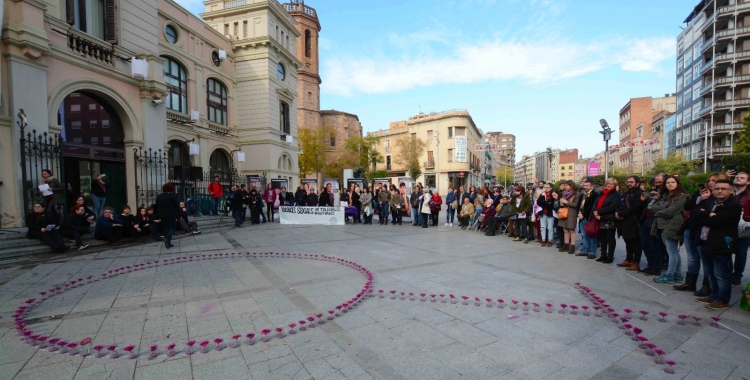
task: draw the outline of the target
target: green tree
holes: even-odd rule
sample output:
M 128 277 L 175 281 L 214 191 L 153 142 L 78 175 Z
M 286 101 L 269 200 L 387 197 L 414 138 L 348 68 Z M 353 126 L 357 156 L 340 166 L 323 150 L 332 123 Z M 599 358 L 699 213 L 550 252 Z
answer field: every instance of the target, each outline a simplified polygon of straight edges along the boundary
M 743 119 L 743 123 L 744 127 L 742 131 L 738 134 L 733 147 L 733 153 L 750 153 L 750 114 Z M 750 111 L 750 108 L 747 109 Z
M 393 145 L 395 150 L 396 150 L 395 161 L 400 166 L 404 168 L 408 171 L 413 182 L 422 174 L 420 163 L 420 159 L 424 153 L 427 146 L 427 143 L 419 138 L 407 136 L 403 136 L 403 137 L 396 139 Z
M 302 152 L 299 157 L 299 165 L 300 177 L 304 177 L 313 174 L 317 175 L 323 173 L 328 163 L 328 155 L 326 150 L 330 148 L 330 137 L 336 133 L 331 126 L 322 126 L 315 128 L 300 128 L 298 133 L 299 147 Z
M 654 165 L 648 173 L 650 176 L 654 176 L 660 173 L 665 173 L 672 174 L 677 173 L 683 176 L 694 170 L 699 163 L 697 160 L 686 160 L 680 152 L 675 151 L 671 153 L 665 158 L 658 158 L 654 161 Z
M 364 137 L 354 136 L 346 140 L 344 148 L 352 163 L 352 168 L 362 167 L 363 169 L 365 178 L 369 178 L 374 166 L 378 163 L 384 163 L 384 158 L 380 152 L 376 149 L 376 146 L 379 142 L 379 138 L 375 136 L 368 136 Z
M 514 174 L 512 168 L 507 166 L 498 168 L 495 174 L 496 180 L 498 185 L 512 184 L 514 180 L 513 179 Z

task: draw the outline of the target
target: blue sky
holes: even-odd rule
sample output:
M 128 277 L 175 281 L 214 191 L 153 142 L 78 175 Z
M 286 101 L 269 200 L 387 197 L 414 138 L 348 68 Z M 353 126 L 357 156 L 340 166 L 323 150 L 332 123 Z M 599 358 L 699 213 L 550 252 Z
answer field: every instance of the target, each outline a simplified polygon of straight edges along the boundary
M 391 121 L 403 120 L 417 112 L 468 109 L 478 127 L 485 131 L 501 131 L 517 135 L 517 157 L 547 148 L 578 148 L 581 155 L 588 157 L 603 149 L 598 120 L 604 117 L 616 130 L 619 109 L 632 97 L 657 96 L 675 92 L 675 40 L 683 22 L 698 0 L 393 0 L 369 1 L 307 0 L 306 4 L 316 9 L 321 22 L 320 55 L 322 83 L 321 108 L 341 110 L 359 115 L 364 132 L 387 128 Z M 200 0 L 176 0 L 197 15 L 204 9 Z

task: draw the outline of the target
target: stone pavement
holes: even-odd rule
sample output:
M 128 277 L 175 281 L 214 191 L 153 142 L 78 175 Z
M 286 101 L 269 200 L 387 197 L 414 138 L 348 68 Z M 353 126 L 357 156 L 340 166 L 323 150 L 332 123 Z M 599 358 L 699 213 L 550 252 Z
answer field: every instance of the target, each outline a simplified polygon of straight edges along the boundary
M 225 377 L 255 379 L 587 379 L 685 378 L 690 379 L 750 379 L 750 315 L 735 305 L 723 313 L 711 312 L 695 302 L 691 294 L 679 293 L 646 277 L 546 248 L 447 227 L 425 229 L 408 226 L 288 226 L 265 224 L 237 230 L 200 235 L 179 240 L 176 248 L 165 250 L 158 244 L 63 257 L 51 256 L 47 262 L 0 268 L 0 379 L 216 379 Z M 63 283 L 139 263 L 168 260 L 185 257 L 184 262 L 143 269 L 75 287 L 41 303 L 26 315 L 27 328 L 44 335 L 68 338 L 92 337 L 94 345 L 119 345 L 120 359 L 54 353 L 22 342 L 13 327 L 12 313 L 26 300 Z M 232 336 L 288 324 L 330 310 L 358 294 L 366 280 L 356 269 L 324 261 L 249 257 L 186 261 L 189 256 L 249 251 L 302 253 L 337 256 L 364 266 L 373 273 L 375 294 L 333 321 L 287 336 L 249 345 L 244 337 L 239 348 L 230 348 Z M 588 287 L 619 313 L 626 308 L 651 311 L 646 322 L 634 316 L 630 322 L 643 330 L 642 335 L 667 353 L 665 360 L 675 360 L 674 375 L 668 374 L 609 318 L 558 313 L 560 305 L 595 305 L 575 287 L 576 281 Z M 186 340 L 212 340 L 217 337 L 225 339 L 218 352 L 211 342 L 209 353 L 186 355 Z M 468 305 L 420 301 L 421 293 L 471 296 Z M 540 303 L 541 312 L 511 308 L 512 300 Z M 702 317 L 701 326 L 677 324 L 678 314 Z M 133 343 L 139 356 L 129 360 L 121 348 Z M 177 342 L 176 355 L 166 356 L 165 346 Z M 721 316 L 721 327 L 710 327 L 710 316 Z M 149 345 L 158 344 L 157 357 L 149 359 Z M 658 311 L 668 312 L 667 322 L 656 321 Z M 556 311 L 547 314 L 544 304 L 553 302 Z M 617 258 L 622 259 L 624 247 L 619 241 Z M 739 287 L 734 287 L 733 301 L 739 301 Z M 378 297 L 377 289 L 385 289 L 385 298 Z M 396 299 L 390 299 L 389 290 L 397 290 Z M 500 297 L 508 305 L 496 307 Z M 474 296 L 483 302 L 474 307 Z M 414 301 L 409 300 L 409 292 L 416 293 Z M 494 299 L 487 308 L 486 297 Z

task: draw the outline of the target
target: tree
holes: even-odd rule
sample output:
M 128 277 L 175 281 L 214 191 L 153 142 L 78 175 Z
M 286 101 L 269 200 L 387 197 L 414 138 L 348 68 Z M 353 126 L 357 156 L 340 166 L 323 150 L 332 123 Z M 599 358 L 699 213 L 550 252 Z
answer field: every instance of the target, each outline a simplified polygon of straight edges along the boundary
M 419 138 L 407 136 L 403 136 L 403 137 L 396 139 L 393 145 L 395 150 L 396 150 L 395 161 L 400 166 L 406 169 L 409 173 L 412 181 L 416 181 L 416 180 L 422 172 L 419 160 L 422 156 L 427 146 L 427 143 Z
M 498 185 L 512 184 L 513 182 L 513 176 L 514 174 L 512 168 L 507 166 L 503 166 L 499 168 L 495 174 L 496 180 Z
M 384 163 L 384 158 L 380 152 L 376 149 L 376 146 L 379 142 L 379 138 L 375 136 L 368 136 L 364 137 L 354 136 L 347 139 L 345 143 L 345 151 L 352 156 L 352 161 L 357 160 L 351 167 L 362 167 L 364 172 L 364 176 L 369 179 L 370 174 L 377 163 Z
M 694 170 L 699 163 L 699 161 L 686 160 L 680 152 L 675 151 L 671 153 L 665 158 L 658 158 L 654 161 L 654 165 L 648 173 L 650 176 L 654 176 L 660 173 L 672 174 L 677 173 L 683 176 Z
M 299 142 L 299 147 L 302 152 L 299 157 L 299 166 L 300 176 L 303 177 L 314 174 L 319 174 L 323 172 L 328 163 L 328 155 L 326 150 L 330 147 L 330 139 L 335 133 L 334 129 L 330 126 L 321 126 L 316 128 L 300 128 L 298 136 Z
M 743 123 L 744 127 L 742 131 L 738 134 L 733 147 L 733 153 L 750 153 L 750 114 L 743 119 Z M 747 109 L 750 111 L 750 108 Z

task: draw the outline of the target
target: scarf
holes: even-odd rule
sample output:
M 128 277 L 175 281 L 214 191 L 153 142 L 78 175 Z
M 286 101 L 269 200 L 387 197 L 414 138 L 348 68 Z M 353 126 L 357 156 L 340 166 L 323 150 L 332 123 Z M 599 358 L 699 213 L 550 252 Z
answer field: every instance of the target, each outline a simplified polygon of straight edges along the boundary
M 601 209 L 603 207 L 605 200 L 608 195 L 613 189 L 606 189 L 606 188 L 602 190 L 602 193 L 600 198 L 597 203 L 597 210 Z
M 563 195 L 564 195 L 564 198 L 568 198 L 573 195 L 573 191 L 565 191 Z

